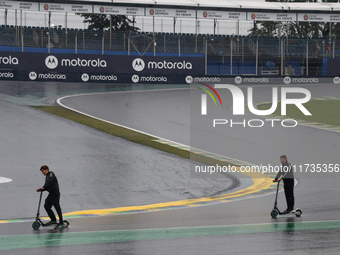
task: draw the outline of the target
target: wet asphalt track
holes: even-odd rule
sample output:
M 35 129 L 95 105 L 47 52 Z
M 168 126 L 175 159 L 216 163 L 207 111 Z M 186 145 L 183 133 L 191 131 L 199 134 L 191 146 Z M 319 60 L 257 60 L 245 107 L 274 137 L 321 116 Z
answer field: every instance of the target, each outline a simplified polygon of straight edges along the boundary
M 227 178 L 213 179 L 189 178 L 189 161 L 169 154 L 123 140 L 66 120 L 45 113 L 26 106 L 0 101 L 1 113 L 0 138 L 2 142 L 1 151 L 1 165 L 0 176 L 14 180 L 9 183 L 0 184 L 1 202 L 7 206 L 1 207 L 1 219 L 25 218 L 35 215 L 38 196 L 35 190 L 44 184 L 44 177 L 39 170 L 41 165 L 47 164 L 59 179 L 63 200 L 63 212 L 69 212 L 90 209 L 101 209 L 172 201 L 198 197 L 207 196 L 228 188 L 233 182 Z
M 1 232 L 0 237 L 9 246 L 15 242 L 18 249 L 25 240 L 32 245 L 41 246 L 60 245 L 56 247 L 46 247 L 1 251 L 1 254 L 123 254 L 250 254 L 284 254 L 288 252 L 296 254 L 338 254 L 339 245 L 338 240 L 340 224 L 338 221 L 340 200 L 337 195 L 339 191 L 338 178 L 328 179 L 296 174 L 299 181 L 296 191 L 296 204 L 303 209 L 304 214 L 301 218 L 282 216 L 275 220 L 271 219 L 269 215 L 274 197 L 268 196 L 220 204 L 199 207 L 156 212 L 81 219 L 72 219 L 70 228 L 59 234 L 44 228 L 37 234 L 29 228 L 32 223 L 4 224 L 0 225 Z M 244 146 L 241 153 L 234 147 L 231 151 L 233 157 L 250 162 L 260 164 L 260 160 L 276 163 L 278 156 L 284 151 L 294 163 L 315 161 L 316 155 L 326 162 L 338 162 L 338 133 L 312 129 L 308 127 L 298 127 L 286 134 L 281 130 L 277 133 L 268 134 L 268 129 L 265 135 L 260 132 L 254 134 L 246 132 L 228 134 L 232 141 L 252 139 L 251 143 L 258 146 L 256 151 L 253 146 Z M 124 118 L 120 118 L 113 110 L 106 115 L 111 117 L 107 119 L 123 125 L 130 123 L 133 128 L 142 129 L 138 120 L 148 118 L 147 123 L 154 123 L 150 120 L 157 118 L 156 113 L 167 109 L 167 119 L 160 115 L 159 130 L 153 124 L 147 132 L 155 131 L 155 135 L 174 140 L 175 137 L 166 137 L 169 133 L 160 133 L 165 127 L 169 128 L 171 116 L 178 117 L 174 122 L 174 128 L 178 128 L 178 124 L 186 124 L 184 114 L 173 114 L 173 110 L 178 113 L 181 108 L 186 109 L 188 95 L 182 90 L 176 91 L 141 93 L 132 93 L 122 101 L 123 95 L 114 94 L 89 96 L 99 98 L 90 100 L 79 97 L 70 98 L 65 104 L 73 104 L 93 110 L 88 104 L 94 102 L 98 109 L 96 113 L 98 117 L 108 111 L 102 109 L 120 109 L 124 112 Z M 326 96 L 339 94 L 336 86 L 323 87 L 319 86 L 309 86 L 313 96 Z M 280 207 L 284 210 L 283 194 L 280 194 Z M 270 150 L 263 149 L 271 143 Z M 157 106 L 152 107 L 155 102 L 160 102 Z M 130 232 L 118 232 L 122 230 L 130 230 Z M 104 95 L 109 100 L 102 100 Z M 103 103 L 106 108 L 100 108 Z M 22 237 L 23 233 L 30 235 Z M 128 121 L 123 123 L 118 121 Z

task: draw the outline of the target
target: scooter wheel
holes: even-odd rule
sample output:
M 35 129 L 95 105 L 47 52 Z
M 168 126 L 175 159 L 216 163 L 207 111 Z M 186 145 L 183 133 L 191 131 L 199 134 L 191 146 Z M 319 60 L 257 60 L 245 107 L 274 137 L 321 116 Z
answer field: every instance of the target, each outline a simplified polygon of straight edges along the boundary
M 271 217 L 275 219 L 277 217 L 278 213 L 278 211 L 274 209 L 274 210 L 271 211 Z
M 39 230 L 39 229 L 41 225 L 38 221 L 34 221 L 36 222 L 33 222 L 32 227 L 34 230 Z
M 66 229 L 69 225 L 69 221 L 65 220 L 64 219 L 63 223 L 65 226 Z
M 295 212 L 295 214 L 298 218 L 299 217 L 302 215 L 302 210 L 301 209 L 297 209 Z

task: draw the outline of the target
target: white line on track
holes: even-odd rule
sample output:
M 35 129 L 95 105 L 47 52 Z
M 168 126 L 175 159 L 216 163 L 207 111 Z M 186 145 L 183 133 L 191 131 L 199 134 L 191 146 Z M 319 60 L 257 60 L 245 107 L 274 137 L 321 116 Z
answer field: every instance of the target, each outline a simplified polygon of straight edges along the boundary
M 0 184 L 3 183 L 7 183 L 12 181 L 12 179 L 4 177 L 0 177 Z
M 170 89 L 148 90 L 132 91 L 116 92 L 108 92 L 90 93 L 65 96 L 58 99 L 57 98 L 57 103 L 61 106 L 65 108 L 78 113 L 98 120 L 121 127 L 153 137 L 157 139 L 159 139 L 173 143 L 177 144 L 178 145 L 188 147 L 192 149 L 201 151 L 202 152 L 212 154 L 216 156 L 224 158 L 233 160 L 250 165 L 254 165 L 254 164 L 237 159 L 232 158 L 217 154 L 206 151 L 192 147 L 170 140 L 160 137 L 135 129 L 115 123 L 90 115 L 72 108 L 67 106 L 60 102 L 64 99 L 72 97 L 81 96 L 96 95 L 100 94 L 117 93 L 130 93 L 137 92 L 135 93 L 150 92 L 156 92 L 174 90 L 186 90 L 190 88 L 184 88 L 182 89 Z

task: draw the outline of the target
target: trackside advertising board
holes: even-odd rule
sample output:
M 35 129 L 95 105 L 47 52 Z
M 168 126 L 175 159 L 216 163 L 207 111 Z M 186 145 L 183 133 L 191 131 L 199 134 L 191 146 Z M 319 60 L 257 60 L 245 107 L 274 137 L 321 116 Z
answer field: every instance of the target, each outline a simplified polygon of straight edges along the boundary
M 74 54 L 56 54 L 34 53 L 8 52 L 0 52 L 0 79 L 27 80 L 46 81 L 85 82 L 89 81 L 96 82 L 115 82 L 119 83 L 123 82 L 132 83 L 184 83 L 187 76 L 191 75 L 195 76 L 204 74 L 204 57 L 146 57 L 106 55 Z

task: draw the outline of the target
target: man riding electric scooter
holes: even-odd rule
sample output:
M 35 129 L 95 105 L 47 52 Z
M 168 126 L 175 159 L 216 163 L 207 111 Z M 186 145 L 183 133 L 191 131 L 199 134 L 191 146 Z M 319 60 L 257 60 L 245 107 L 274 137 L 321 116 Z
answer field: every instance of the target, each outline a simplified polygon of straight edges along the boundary
M 51 220 L 51 221 L 45 224 L 45 226 L 52 225 L 56 224 L 55 230 L 56 229 L 60 229 L 64 228 L 62 212 L 60 205 L 60 194 L 58 181 L 54 173 L 50 171 L 49 172 L 49 167 L 46 165 L 42 165 L 44 166 L 41 166 L 40 170 L 44 176 L 46 176 L 45 182 L 44 186 L 36 190 L 37 192 L 41 191 L 45 191 L 45 190 L 49 192 L 49 194 L 46 199 L 44 207 L 47 213 Z M 57 222 L 55 215 L 52 210 L 52 205 L 55 208 L 59 217 L 59 224 L 57 224 Z
M 280 159 L 282 166 L 276 177 L 272 182 L 276 182 L 280 179 L 282 179 L 284 183 L 284 190 L 287 204 L 287 208 L 284 212 L 284 213 L 288 213 L 293 211 L 294 209 L 294 170 L 292 165 L 288 162 L 287 157 L 286 155 L 282 155 L 281 157 L 280 155 Z

